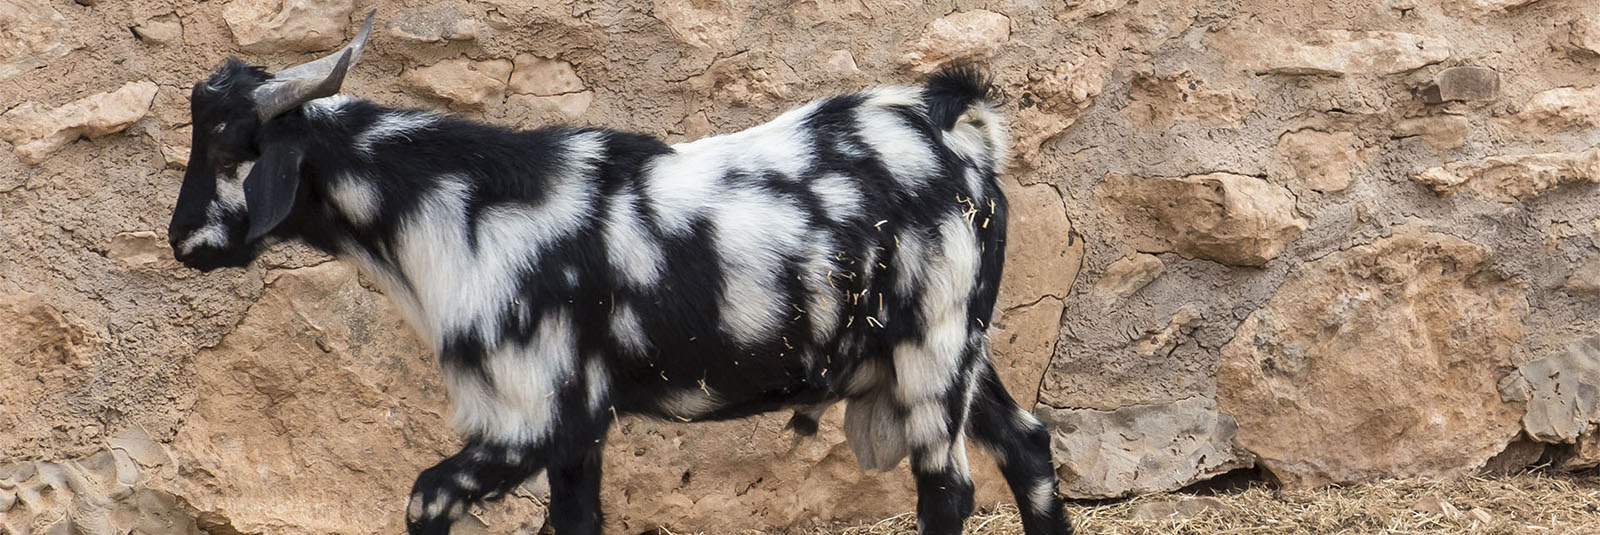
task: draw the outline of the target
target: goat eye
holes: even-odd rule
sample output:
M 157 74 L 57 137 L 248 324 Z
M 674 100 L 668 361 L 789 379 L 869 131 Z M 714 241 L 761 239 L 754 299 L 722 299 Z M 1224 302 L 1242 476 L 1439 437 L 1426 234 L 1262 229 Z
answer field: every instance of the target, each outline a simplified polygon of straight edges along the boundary
M 213 129 L 213 133 L 219 134 L 223 132 L 227 127 L 227 123 L 223 122 L 225 123 L 220 123 L 216 125 Z

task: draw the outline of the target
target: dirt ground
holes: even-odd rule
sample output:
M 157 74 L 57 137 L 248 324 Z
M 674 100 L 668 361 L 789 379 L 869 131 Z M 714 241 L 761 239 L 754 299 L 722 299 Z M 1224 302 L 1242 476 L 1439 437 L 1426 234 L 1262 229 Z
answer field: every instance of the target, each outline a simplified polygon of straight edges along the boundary
M 1600 473 L 1563 474 L 1532 471 L 1507 476 L 1471 477 L 1453 481 L 1387 480 L 1369 484 L 1308 490 L 1278 490 L 1259 483 L 1232 491 L 1154 494 L 1124 501 L 1068 504 L 1069 514 L 1079 535 L 1279 534 L 1600 534 Z M 1021 535 L 1023 531 L 1015 507 L 1007 505 L 993 511 L 981 511 L 970 519 L 965 532 L 972 535 Z M 816 531 L 810 535 L 868 535 L 915 534 L 915 515 L 907 513 L 874 524 Z

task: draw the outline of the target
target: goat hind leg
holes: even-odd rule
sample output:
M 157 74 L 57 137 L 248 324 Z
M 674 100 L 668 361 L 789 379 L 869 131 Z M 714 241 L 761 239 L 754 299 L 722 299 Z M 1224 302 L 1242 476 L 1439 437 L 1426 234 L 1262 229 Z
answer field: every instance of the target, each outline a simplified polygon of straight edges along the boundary
M 415 481 L 406 512 L 406 527 L 409 535 L 447 535 L 453 522 L 463 516 L 469 507 L 477 502 L 502 496 L 542 469 L 541 455 L 537 448 L 519 444 L 505 444 L 474 438 L 456 454 L 423 471 Z
M 1021 514 L 1025 535 L 1071 535 L 1072 528 L 1062 509 L 1062 504 L 1056 493 L 1056 478 L 1050 458 L 1048 433 L 1039 421 L 1015 403 L 992 368 L 985 365 L 978 381 L 978 391 L 973 402 L 970 428 L 975 440 L 994 453 L 1003 475 L 1012 491 Z

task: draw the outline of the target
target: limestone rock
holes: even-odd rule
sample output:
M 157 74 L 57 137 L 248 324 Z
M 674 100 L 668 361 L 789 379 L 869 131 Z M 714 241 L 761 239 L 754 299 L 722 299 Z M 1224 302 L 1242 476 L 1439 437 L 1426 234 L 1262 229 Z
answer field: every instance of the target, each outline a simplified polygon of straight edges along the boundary
M 81 137 L 94 138 L 121 131 L 147 114 L 158 89 L 155 83 L 141 80 L 127 83 L 115 91 L 95 94 L 53 109 L 45 109 L 36 102 L 25 102 L 0 115 L 0 138 L 12 144 L 16 153 L 24 162 L 35 164 L 42 162 L 49 154 Z
M 1241 29 L 1223 32 L 1215 42 L 1246 69 L 1259 73 L 1307 75 L 1392 74 L 1409 71 L 1445 60 L 1452 54 L 1449 44 L 1442 38 L 1395 32 L 1334 30 L 1328 29 L 1300 31 L 1277 29 L 1261 32 Z
M 437 43 L 451 41 L 466 41 L 475 40 L 484 31 L 479 23 L 473 19 L 466 6 L 452 2 L 446 2 L 418 9 L 408 9 L 392 14 L 390 19 L 384 26 L 390 35 L 400 39 L 421 43 Z
M 1500 389 L 1506 401 L 1522 401 L 1526 403 L 1526 412 L 1522 419 L 1522 426 L 1527 435 L 1534 440 L 1551 443 L 1572 443 L 1600 420 L 1600 336 L 1572 343 L 1567 351 L 1524 364 L 1502 380 Z
M 1576 183 L 1600 183 L 1600 148 L 1578 153 L 1555 153 L 1497 156 L 1482 159 L 1449 163 L 1444 166 L 1427 169 L 1413 178 L 1420 183 L 1429 187 L 1440 195 L 1447 196 L 1464 192 L 1482 198 L 1507 198 L 1526 199 L 1562 185 Z
M 38 67 L 67 54 L 72 49 L 65 41 L 69 30 L 66 19 L 47 2 L 42 0 L 13 0 L 0 4 L 0 81 Z
M 1327 193 L 1342 191 L 1351 184 L 1354 170 L 1363 163 L 1359 150 L 1363 146 L 1355 134 L 1348 132 L 1326 132 L 1315 130 L 1298 130 L 1286 133 L 1279 138 L 1275 152 L 1274 171 L 1282 177 L 1279 181 L 1301 188 Z
M 584 92 L 585 84 L 578 76 L 570 63 L 558 59 L 544 58 L 527 54 L 520 54 L 513 59 L 514 69 L 510 75 L 509 88 L 512 93 L 542 96 L 552 96 Z
M 554 123 L 570 123 L 583 116 L 594 102 L 594 91 L 582 91 L 582 92 L 562 94 L 551 96 L 543 96 L 516 94 L 508 96 L 506 100 L 508 108 L 522 108 L 527 110 L 529 115 L 520 123 L 539 125 Z
M 176 15 L 170 13 L 148 19 L 133 28 L 133 32 L 143 41 L 159 45 L 166 45 L 182 42 L 183 32 L 183 25 Z
M 1308 221 L 1296 214 L 1295 198 L 1284 188 L 1254 177 L 1221 172 L 1195 176 L 1143 178 L 1110 176 L 1098 185 L 1107 211 L 1126 222 L 1120 227 L 1127 232 L 1129 245 L 1140 252 L 1176 252 L 1186 257 L 1207 259 L 1230 265 L 1259 266 L 1278 256 L 1289 241 L 1306 229 Z
M 758 107 L 771 107 L 787 100 L 791 94 L 791 88 L 800 83 L 801 79 L 786 63 L 766 53 L 747 52 L 715 61 L 706 71 L 687 79 L 688 85 L 699 93 L 723 101 Z
M 1164 76 L 1144 73 L 1133 78 L 1129 104 L 1122 111 L 1136 126 L 1164 130 L 1180 122 L 1197 122 L 1209 127 L 1237 126 L 1255 106 L 1253 99 L 1233 92 L 1207 88 L 1205 82 L 1187 71 Z
M 1051 431 L 1051 447 L 1063 493 L 1074 498 L 1113 498 L 1155 491 L 1170 490 L 1232 470 L 1250 465 L 1250 457 L 1232 448 L 1236 425 L 1231 417 L 1218 411 L 1214 401 L 1203 398 L 1192 398 L 1169 403 L 1128 406 L 1112 411 L 1088 409 L 1057 409 L 1042 405 L 1034 411 Z
M 22 534 L 39 533 L 119 533 L 199 535 L 206 533 L 185 510 L 182 500 L 166 492 L 146 487 L 151 469 L 164 467 L 146 465 L 125 450 L 113 448 L 101 450 L 87 457 L 60 462 L 28 461 L 12 464 L 0 464 L 0 526 L 0 532 Z M 173 469 L 170 462 L 164 468 Z
M 978 9 L 953 13 L 930 23 L 919 38 L 907 45 L 908 52 L 900 60 L 918 73 L 929 73 L 952 61 L 987 57 L 1010 39 L 1010 20 L 1004 15 L 990 11 Z
M 823 61 L 823 65 L 824 69 L 830 72 L 841 73 L 859 73 L 854 57 L 850 51 L 845 49 L 838 49 L 830 52 L 826 55 Z
M 1121 8 L 1128 4 L 1128 0 L 1067 0 L 1063 9 L 1057 14 L 1056 18 L 1063 23 L 1070 25 L 1078 23 L 1086 19 L 1097 17 L 1111 12 Z
M 1030 166 L 1035 163 L 1043 144 L 1072 125 L 1080 114 L 1101 92 L 1104 84 L 1103 64 L 1081 59 L 1077 61 L 1059 63 L 1048 69 L 1030 70 L 1020 98 L 1021 109 L 1012 113 L 1012 151 L 1014 159 Z
M 991 356 L 997 371 L 1011 396 L 1023 407 L 1033 407 L 1038 400 L 1040 382 L 1054 354 L 1064 308 L 1064 300 L 1054 297 L 1043 297 L 1036 303 L 998 311 L 994 314 L 992 329 L 989 333 Z
M 350 16 L 354 9 L 354 0 L 234 0 L 222 8 L 222 15 L 242 51 L 257 54 L 288 52 L 305 52 L 327 50 L 344 44 Z
M 1457 116 L 1439 115 L 1403 119 L 1395 123 L 1391 136 L 1397 138 L 1419 138 L 1436 150 L 1444 151 L 1456 148 L 1464 144 L 1471 124 L 1465 119 Z
M 50 439 L 55 425 L 46 414 L 38 414 L 38 401 L 48 394 L 71 391 L 85 386 L 91 378 L 87 372 L 91 369 L 89 332 L 80 324 L 66 317 L 59 308 L 34 295 L 0 293 L 0 339 L 7 341 L 0 345 L 0 451 L 9 452 L 4 460 L 12 460 L 11 455 L 30 453 L 35 446 Z
M 746 14 L 744 4 L 725 0 L 655 0 L 652 15 L 661 21 L 680 40 L 698 48 L 716 50 L 727 47 L 740 35 Z
M 1016 186 L 1008 181 L 1003 183 L 1009 205 L 1007 256 L 1006 269 L 1002 272 L 1001 291 L 996 307 L 1001 310 L 1034 302 L 1043 296 L 1065 297 L 1076 278 L 1084 251 L 1082 242 L 1074 236 L 1072 222 L 1066 215 L 1061 198 L 1053 188 L 1045 185 L 1029 186 Z M 974 218 L 976 224 L 982 224 L 988 213 L 988 206 L 977 206 L 978 213 Z
M 1590 13 L 1579 17 L 1571 22 L 1569 26 L 1568 39 L 1566 44 L 1568 48 L 1581 54 L 1594 55 L 1600 55 L 1600 13 Z
M 1238 445 L 1256 455 L 1261 466 L 1289 488 L 1364 481 L 1380 477 L 1448 477 L 1475 471 L 1517 435 L 1521 406 L 1501 402 L 1496 385 L 1523 333 L 1521 316 L 1529 310 L 1522 283 L 1504 279 L 1489 267 L 1490 251 L 1459 238 L 1403 227 L 1391 237 L 1323 257 L 1296 270 L 1260 308 L 1249 315 L 1222 350 L 1216 386 L 1219 409 L 1238 420 Z
M 1446 102 L 1473 101 L 1485 101 L 1494 100 L 1499 94 L 1500 80 L 1499 73 L 1490 68 L 1471 66 L 1459 66 L 1443 69 L 1437 74 L 1434 81 L 1422 89 L 1422 99 L 1429 104 L 1438 104 Z
M 862 0 L 801 0 L 792 4 L 792 13 L 804 19 L 820 21 L 841 21 L 868 20 L 872 19 L 872 12 Z
M 1501 12 L 1514 8 L 1534 3 L 1540 0 L 1446 0 L 1443 4 L 1449 9 L 1459 13 L 1473 14 L 1480 15 Z
M 1590 298 L 1600 297 L 1600 255 L 1592 255 L 1574 269 L 1563 288 L 1567 292 L 1574 295 Z
M 154 265 L 170 259 L 173 251 L 163 236 L 151 231 L 121 232 L 113 236 L 105 252 L 106 257 L 130 267 L 141 267 Z
M 1159 277 L 1165 266 L 1157 256 L 1141 253 L 1121 258 L 1109 265 L 1094 284 L 1093 293 L 1107 303 L 1128 297 Z
M 504 94 L 513 66 L 511 61 L 500 59 L 477 61 L 466 58 L 456 58 L 439 62 L 432 65 L 410 69 L 403 77 L 405 81 L 424 95 L 447 100 L 453 105 L 463 107 L 478 107 L 492 100 L 499 100 Z
M 1600 85 L 1586 88 L 1562 87 L 1541 92 L 1532 96 L 1515 117 L 1532 132 L 1547 133 L 1550 129 L 1565 130 L 1575 130 L 1600 126 Z

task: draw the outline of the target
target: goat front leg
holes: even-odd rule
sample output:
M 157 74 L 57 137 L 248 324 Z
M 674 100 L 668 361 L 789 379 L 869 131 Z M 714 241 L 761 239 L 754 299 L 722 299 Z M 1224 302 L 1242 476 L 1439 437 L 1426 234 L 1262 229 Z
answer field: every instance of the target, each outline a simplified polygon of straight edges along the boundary
M 544 468 L 542 448 L 523 444 L 506 444 L 473 437 L 462 450 L 421 473 L 415 482 L 406 512 L 407 532 L 411 535 L 447 535 L 452 524 L 476 502 L 501 497 Z

